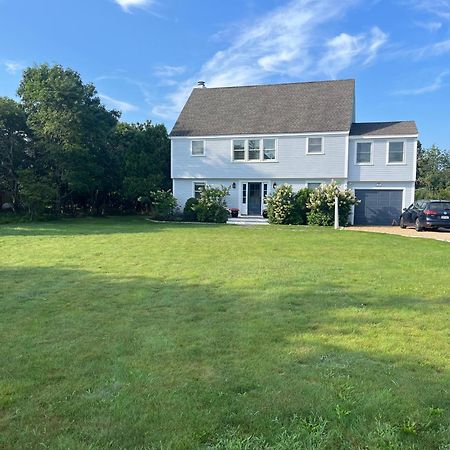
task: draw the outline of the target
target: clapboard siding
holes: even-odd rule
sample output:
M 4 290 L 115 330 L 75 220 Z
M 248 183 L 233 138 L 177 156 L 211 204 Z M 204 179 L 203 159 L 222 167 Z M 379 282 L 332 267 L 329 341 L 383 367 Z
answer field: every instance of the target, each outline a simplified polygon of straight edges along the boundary
M 387 139 L 373 138 L 371 139 L 350 139 L 349 150 L 349 181 L 411 181 L 415 180 L 416 148 L 416 138 L 405 138 Z M 388 141 L 396 141 L 400 140 L 404 141 L 405 157 L 405 164 L 397 164 L 391 165 L 387 163 Z M 363 142 L 372 142 L 373 165 L 358 165 L 355 163 L 356 143 Z
M 278 137 L 278 162 L 233 162 L 231 158 L 232 138 L 211 138 L 205 139 L 205 157 L 190 156 L 190 139 L 180 138 L 172 140 L 172 178 L 200 178 L 221 179 L 226 178 L 230 179 L 273 178 L 330 178 L 341 179 L 346 177 L 346 165 L 345 150 L 348 136 L 344 134 L 323 135 L 325 153 L 320 155 L 306 155 L 307 136 Z

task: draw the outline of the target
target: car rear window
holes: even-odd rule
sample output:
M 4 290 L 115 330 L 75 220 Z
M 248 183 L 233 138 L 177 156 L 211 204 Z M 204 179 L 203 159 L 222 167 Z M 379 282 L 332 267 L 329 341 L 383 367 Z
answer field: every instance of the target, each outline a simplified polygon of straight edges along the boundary
M 428 209 L 446 210 L 450 210 L 450 201 L 446 202 L 430 202 L 428 205 Z

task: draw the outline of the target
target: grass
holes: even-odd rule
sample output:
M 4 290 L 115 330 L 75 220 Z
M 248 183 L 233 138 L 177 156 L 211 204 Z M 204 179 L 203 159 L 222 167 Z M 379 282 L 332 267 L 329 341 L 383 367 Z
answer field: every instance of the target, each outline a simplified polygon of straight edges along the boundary
M 239 227 L 215 225 L 154 224 L 140 218 L 124 219 L 84 219 L 55 222 L 0 226 L 0 448 L 137 449 L 441 449 L 450 449 L 449 350 L 450 247 L 448 243 L 380 234 L 297 227 Z

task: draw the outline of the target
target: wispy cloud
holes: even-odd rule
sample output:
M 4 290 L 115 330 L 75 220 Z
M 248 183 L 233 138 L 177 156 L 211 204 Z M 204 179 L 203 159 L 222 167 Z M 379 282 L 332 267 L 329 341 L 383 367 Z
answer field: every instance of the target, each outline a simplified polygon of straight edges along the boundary
M 106 95 L 101 93 L 97 94 L 101 100 L 109 107 L 120 111 L 125 113 L 140 110 L 137 106 L 132 104 L 125 101 L 119 100 Z
M 7 60 L 3 62 L 3 64 L 7 72 L 11 74 L 15 74 L 22 71 L 25 67 L 25 66 L 22 62 L 10 60 Z
M 155 0 L 113 0 L 126 12 L 130 12 L 132 8 L 136 8 L 145 9 L 151 6 L 155 3 Z
M 400 90 L 393 93 L 396 95 L 420 95 L 429 93 L 437 91 L 443 87 L 445 79 L 450 75 L 450 71 L 444 71 L 439 74 L 431 83 L 421 87 L 417 88 L 408 89 Z
M 446 20 L 450 20 L 450 2 L 447 0 L 410 0 L 410 4 L 416 8 L 420 10 L 425 11 Z
M 331 39 L 327 43 L 327 50 L 325 54 L 319 62 L 319 68 L 320 72 L 324 73 L 333 78 L 337 77 L 337 74 L 357 61 L 361 61 L 362 65 L 368 65 L 374 60 L 379 50 L 386 42 L 388 38 L 387 34 L 382 31 L 376 26 L 368 33 L 363 33 L 356 35 L 351 35 L 343 33 Z
M 163 66 L 157 66 L 154 71 L 154 74 L 159 77 L 164 78 L 162 77 L 170 78 L 185 73 L 187 67 L 183 66 L 161 65 Z
M 288 4 L 271 11 L 249 23 L 242 22 L 237 27 L 228 46 L 214 54 L 199 70 L 196 76 L 179 83 L 177 89 L 168 95 L 164 104 L 153 107 L 153 114 L 167 119 L 175 117 L 181 109 L 195 82 L 200 79 L 205 80 L 208 87 L 241 85 L 264 82 L 275 76 L 298 81 L 301 77 L 323 74 L 328 74 L 318 62 L 328 57 L 330 64 L 334 64 L 331 71 L 335 74 L 352 64 L 355 44 L 347 41 L 357 40 L 356 56 L 366 63 L 372 61 L 381 45 L 386 41 L 387 37 L 380 29 L 374 28 L 369 33 L 356 36 L 344 35 L 337 36 L 334 44 L 346 58 L 346 62 L 342 63 L 336 59 L 331 60 L 330 51 L 330 42 L 324 39 L 326 24 L 340 17 L 351 7 L 359 0 L 292 0 Z M 349 46 L 349 54 L 345 53 L 344 46 Z
M 433 32 L 437 31 L 442 28 L 442 22 L 432 21 L 418 21 L 414 23 L 419 27 L 424 29 L 432 33 Z

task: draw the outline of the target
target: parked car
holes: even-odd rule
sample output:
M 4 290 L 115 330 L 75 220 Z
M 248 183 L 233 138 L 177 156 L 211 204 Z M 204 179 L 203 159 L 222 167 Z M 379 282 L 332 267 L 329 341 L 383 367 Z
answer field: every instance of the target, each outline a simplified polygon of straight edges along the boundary
M 417 232 L 427 229 L 450 228 L 450 200 L 418 200 L 409 207 L 404 209 L 400 217 L 399 223 L 401 228 L 405 228 L 409 226 L 414 226 Z

